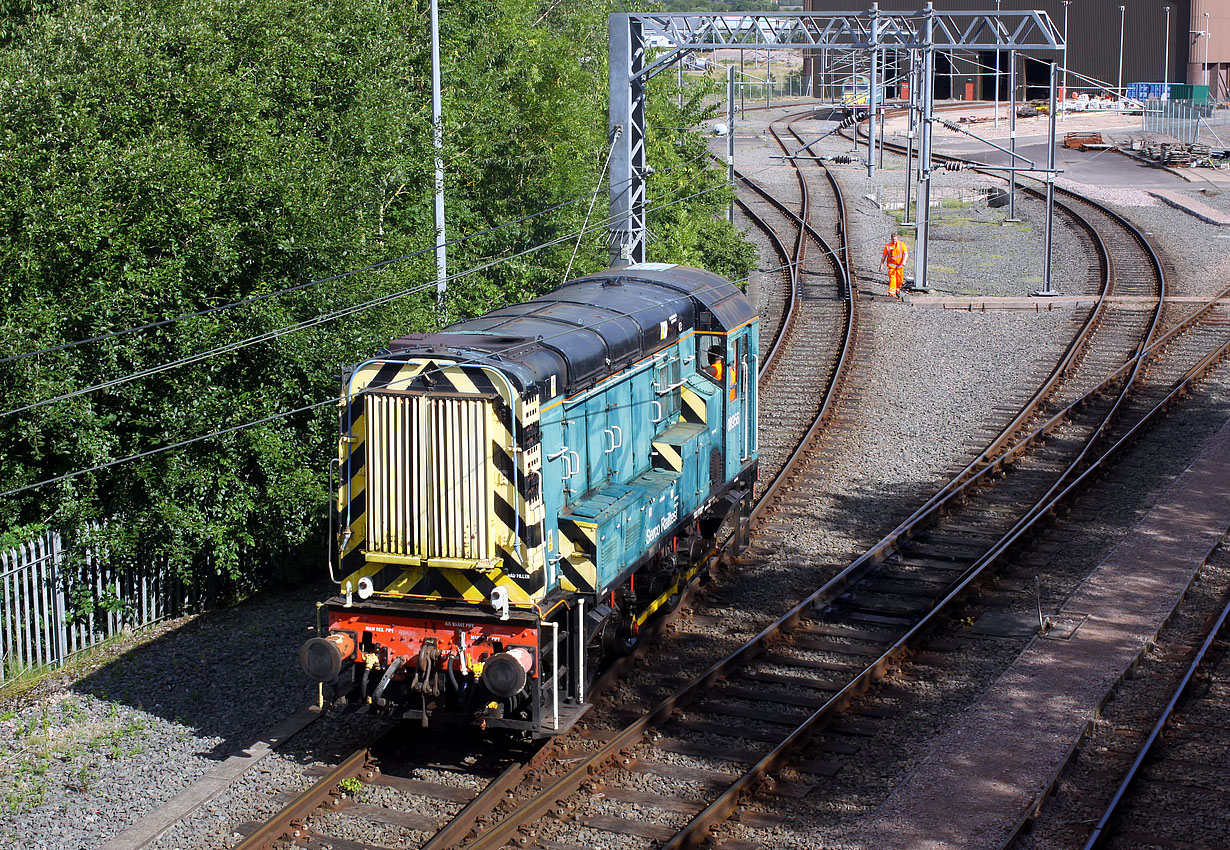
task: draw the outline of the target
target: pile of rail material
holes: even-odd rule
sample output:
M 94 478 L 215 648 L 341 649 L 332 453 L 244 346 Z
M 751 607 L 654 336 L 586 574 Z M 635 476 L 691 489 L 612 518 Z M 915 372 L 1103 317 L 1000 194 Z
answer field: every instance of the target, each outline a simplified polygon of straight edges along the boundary
M 1188 167 L 1220 167 L 1227 157 L 1227 150 L 1215 149 L 1206 144 L 1200 143 L 1185 144 L 1176 142 L 1166 142 L 1150 141 L 1137 148 L 1146 157 L 1167 166 Z
M 1116 150 L 1115 146 L 1105 142 L 1100 132 L 1092 131 L 1083 131 L 1067 133 L 1064 138 L 1063 145 L 1067 148 L 1083 151 L 1101 151 Z
M 1188 145 L 1180 143 L 1162 142 L 1153 142 L 1145 145 L 1142 151 L 1145 156 L 1167 166 L 1188 167 L 1192 164 L 1193 157 Z

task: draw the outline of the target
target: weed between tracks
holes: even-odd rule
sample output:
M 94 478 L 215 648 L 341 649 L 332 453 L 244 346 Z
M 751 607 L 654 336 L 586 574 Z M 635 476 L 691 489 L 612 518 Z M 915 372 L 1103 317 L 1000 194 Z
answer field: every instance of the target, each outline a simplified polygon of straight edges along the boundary
M 61 762 L 60 779 L 68 789 L 83 793 L 90 791 L 98 777 L 100 766 L 109 761 L 120 761 L 145 752 L 144 732 L 153 726 L 152 720 L 141 718 L 121 718 L 119 708 L 114 702 L 105 718 L 89 717 L 80 698 L 68 696 L 23 719 L 12 711 L 0 716 L 0 813 L 26 813 L 44 802 L 50 789 L 50 768 Z

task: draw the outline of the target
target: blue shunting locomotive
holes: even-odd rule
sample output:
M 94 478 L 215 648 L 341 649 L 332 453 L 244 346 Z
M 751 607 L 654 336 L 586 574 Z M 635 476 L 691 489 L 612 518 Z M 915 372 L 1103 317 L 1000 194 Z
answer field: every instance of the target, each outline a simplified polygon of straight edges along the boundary
M 673 605 L 686 584 L 697 576 L 724 523 L 746 540 L 746 519 L 757 474 L 758 316 L 734 284 L 710 272 L 675 265 L 646 263 L 587 275 L 532 301 L 502 308 L 435 333 L 409 335 L 349 371 L 341 392 L 335 557 L 329 567 L 342 592 L 324 604 L 328 625 L 299 651 L 303 672 L 325 685 L 333 708 L 359 707 L 422 720 L 452 718 L 480 725 L 550 736 L 568 728 L 586 707 L 587 691 L 602 663 L 634 646 L 641 625 L 658 610 Z

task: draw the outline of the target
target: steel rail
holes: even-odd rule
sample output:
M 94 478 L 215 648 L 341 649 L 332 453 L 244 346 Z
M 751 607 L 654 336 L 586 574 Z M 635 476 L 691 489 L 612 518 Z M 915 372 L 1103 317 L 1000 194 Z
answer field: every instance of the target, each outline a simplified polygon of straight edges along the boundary
M 468 846 L 468 850 L 491 850 L 503 846 L 521 825 L 547 813 L 559 799 L 577 790 L 585 780 L 622 751 L 638 742 L 648 730 L 667 719 L 678 709 L 738 668 L 743 667 L 820 604 L 840 596 L 862 577 L 856 568 L 866 564 L 870 558 L 865 554 L 737 650 L 712 666 L 623 730 L 520 808 L 516 817 L 505 820 Z M 787 752 L 809 737 L 817 724 L 842 707 L 888 666 L 904 645 L 901 641 L 913 636 L 921 626 L 916 626 L 818 710 L 798 729 L 711 804 L 665 847 L 690 846 L 701 839 L 714 820 L 727 817 L 737 804 L 737 797 L 762 777 Z M 951 593 L 927 618 L 934 616 L 951 598 Z M 958 590 L 962 590 L 975 576 L 968 576 Z
M 488 828 L 466 846 L 466 850 L 494 850 L 506 844 L 523 824 L 548 814 L 559 799 L 576 790 L 594 773 L 628 747 L 640 740 L 648 730 L 670 717 L 678 707 L 722 677 L 727 668 L 720 662 L 639 718 L 596 750 L 590 753 L 530 800 L 519 807 L 513 815 Z M 820 410 L 809 429 L 775 478 L 762 493 L 748 519 L 752 523 L 759 517 L 776 494 L 831 411 L 840 378 L 848 371 L 852 346 L 855 309 L 853 288 L 849 284 L 849 269 L 810 223 L 790 210 L 763 187 L 736 171 L 738 179 L 800 224 L 800 230 L 820 242 L 836 265 L 839 280 L 845 283 L 847 315 L 841 351 Z M 830 174 L 830 181 L 837 198 L 844 231 L 845 200 L 836 181 Z M 731 542 L 729 537 L 712 556 L 716 562 L 724 557 Z M 748 650 L 746 646 L 725 661 L 732 661 Z
M 789 283 L 787 288 L 786 311 L 776 331 L 768 353 L 760 364 L 757 375 L 758 379 L 767 375 L 769 367 L 775 360 L 785 339 L 788 330 L 793 323 L 798 296 L 798 262 L 788 251 L 775 230 L 743 200 L 737 198 L 736 202 L 744 212 L 767 236 L 789 269 Z
M 796 277 L 802 273 L 802 266 L 806 258 L 806 235 L 805 226 L 810 220 L 810 198 L 809 185 L 800 168 L 795 168 L 794 173 L 799 187 L 800 197 L 800 211 L 796 217 L 798 226 L 795 244 L 796 267 L 795 265 Z M 773 122 L 769 122 L 768 127 L 769 131 L 780 144 L 780 140 Z
M 736 177 L 749 188 L 778 205 L 780 210 L 799 221 L 800 232 L 805 231 L 821 244 L 834 266 L 839 280 L 844 285 L 846 314 L 841 348 L 829 385 L 825 391 L 821 406 L 806 434 L 800 439 L 778 473 L 762 493 L 749 515 L 748 522 L 757 521 L 772 503 L 775 497 L 832 412 L 842 381 L 848 372 L 854 337 L 856 314 L 853 288 L 850 284 L 850 269 L 817 230 L 804 218 L 797 216 L 752 179 L 736 171 Z M 841 219 L 844 224 L 846 213 L 845 198 L 838 185 L 830 175 L 831 184 L 838 202 Z M 725 544 L 718 556 L 725 555 Z
M 763 197 L 785 215 L 793 219 L 800 227 L 800 232 L 805 231 L 821 245 L 830 258 L 841 281 L 848 286 L 849 268 L 847 260 L 839 256 L 837 251 L 829 243 L 805 218 L 796 213 L 753 179 L 736 169 L 735 174 L 736 179 Z M 840 191 L 829 170 L 821 163 L 830 178 L 831 184 L 838 199 L 843 220 L 846 214 L 844 196 Z M 849 252 L 842 250 L 848 256 Z
M 555 806 L 555 802 L 581 785 L 585 777 L 615 756 L 616 754 L 641 738 L 647 729 L 668 718 L 676 708 L 690 701 L 691 697 L 705 689 L 715 681 L 725 676 L 728 669 L 727 663 L 735 663 L 746 662 L 775 639 L 777 630 L 769 629 L 722 662 L 715 665 L 707 672 L 651 711 L 630 726 L 598 750 L 591 758 L 586 761 L 583 769 L 570 771 L 551 785 L 540 792 L 538 797 L 518 811 L 518 817 L 510 818 L 483 834 L 472 844 L 472 848 L 483 848 L 483 846 L 497 846 L 501 842 L 501 835 L 506 840 L 519 825 L 535 817 L 535 801 L 544 813 Z M 795 453 L 775 481 L 759 500 L 755 514 L 759 514 L 769 502 L 776 489 L 785 478 L 814 431 L 814 427 L 800 444 Z M 801 221 L 801 233 L 804 225 L 811 233 L 820 242 L 840 268 L 849 274 L 849 268 L 840 263 L 836 254 L 812 226 L 793 214 L 791 210 L 778 202 L 781 211 Z M 729 796 L 712 804 L 707 810 L 711 814 L 719 811 L 727 804 L 735 804 L 743 785 L 729 792 Z M 843 702 L 858 690 L 865 687 L 867 679 L 861 681 L 855 681 L 840 693 L 844 696 Z M 1066 372 L 1066 365 L 1076 356 L 1076 347 L 1074 343 L 1066 353 L 1063 364 L 1054 372 L 1058 375 Z M 740 181 L 767 197 L 772 197 L 747 177 L 738 174 Z M 800 606 L 788 616 L 791 625 L 795 625 L 808 606 Z M 807 731 L 792 737 L 785 744 L 790 745 L 797 743 L 809 735 Z M 1103 282 L 1103 296 L 1106 292 L 1109 276 L 1109 262 L 1103 262 L 1103 268 L 1106 268 L 1106 278 Z M 873 664 L 868 675 L 875 674 L 884 668 L 888 661 L 883 664 Z M 846 289 L 852 300 L 852 285 L 847 284 Z M 843 240 L 843 250 L 849 257 L 849 248 Z M 835 188 L 835 177 L 825 168 Z M 849 337 L 847 337 L 844 353 L 849 351 Z M 1043 514 L 1036 513 L 1031 520 L 1031 524 Z M 829 703 L 835 708 L 838 703 L 836 698 Z M 844 198 L 839 192 L 838 196 L 844 208 Z M 1054 424 L 1058 424 L 1060 418 L 1053 418 Z M 689 839 L 678 839 L 687 844 Z M 1101 256 L 1106 257 L 1105 246 Z M 1011 434 L 1014 429 L 1010 429 L 1006 433 Z M 973 575 L 966 580 L 973 581 Z M 996 463 L 991 469 L 1000 465 Z M 1155 326 L 1155 320 L 1150 326 Z M 1065 413 L 1070 411 L 1065 407 Z M 995 559 L 991 557 L 988 563 Z M 1078 459 L 1073 466 L 1079 463 Z M 726 817 L 727 812 L 721 817 Z
M 792 750 L 809 740 L 823 722 L 838 712 L 902 655 L 917 636 L 941 613 L 957 600 L 969 586 L 1041 518 L 1075 495 L 1077 488 L 1116 454 L 1195 380 L 1201 377 L 1230 352 L 1230 341 L 1207 355 L 1183 377 L 1171 392 L 1074 480 L 1059 492 L 1050 491 L 991 550 L 970 566 L 929 612 L 874 661 L 800 725 L 786 739 L 767 754 L 698 815 L 673 838 L 660 846 L 660 850 L 672 850 L 696 846 L 703 841 L 712 827 L 727 818 L 738 807 L 738 798 L 785 761 Z M 1116 804 L 1165 723 L 1165 716 L 1148 740 L 1112 805 Z M 1228 605 L 1214 631 L 1219 631 L 1230 611 Z M 1182 686 L 1167 708 L 1167 717 L 1181 694 Z M 1214 638 L 1214 632 L 1201 650 L 1201 658 Z M 1097 828 L 1102 828 L 1111 816 L 1109 810 Z M 1091 850 L 1096 845 L 1092 837 L 1084 850 Z M 1194 668 L 1184 680 L 1184 687 L 1194 672 Z
M 1034 435 L 1045 433 L 1069 417 L 1076 407 L 1104 391 L 1116 378 L 1127 376 L 1118 396 L 1085 441 L 1084 447 L 1067 465 L 1049 488 L 996 543 L 974 562 L 927 613 L 881 655 L 828 700 L 759 761 L 732 783 L 670 840 L 660 846 L 664 850 L 695 847 L 707 838 L 709 831 L 737 809 L 740 798 L 787 760 L 791 752 L 807 741 L 825 723 L 886 670 L 939 614 L 947 609 L 985 571 L 1022 538 L 1043 517 L 1065 501 L 1132 438 L 1189 383 L 1230 352 L 1230 342 L 1212 352 L 1188 372 L 1167 398 L 1132 426 L 1127 433 L 1064 486 L 1070 476 L 1074 475 L 1110 424 L 1137 380 L 1148 356 L 1163 346 L 1180 328 L 1154 340 L 1165 292 L 1165 279 L 1155 253 L 1133 226 L 1125 229 L 1142 243 L 1153 260 L 1159 286 L 1157 304 L 1142 344 L 1135 356 L 1092 390 L 1049 419 Z M 1218 302 L 1220 294 L 1186 319 L 1181 327 L 1190 327 L 1198 317 Z M 994 467 L 1022 452 L 1025 440 L 995 462 Z M 835 599 L 853 583 L 835 586 L 828 596 Z M 963 492 L 986 473 L 985 468 L 966 483 Z M 787 616 L 797 623 L 803 611 L 798 607 Z M 1117 215 L 1118 223 L 1127 224 Z
M 1014 436 L 1038 410 L 1046 397 L 1050 396 L 1087 347 L 1104 317 L 1112 283 L 1113 261 L 1101 235 L 1071 207 L 1061 205 L 1092 238 L 1103 270 L 1103 281 L 1093 309 L 1049 376 L 996 438 L 936 493 L 884 538 L 892 544 L 902 537 L 910 537 L 916 529 L 931 517 L 974 477 L 981 477 L 980 471 L 1000 466 L 992 460 L 1011 448 Z M 1165 281 L 1161 263 L 1150 243 L 1131 223 L 1103 205 L 1065 190 L 1059 190 L 1092 206 L 1113 219 L 1146 249 L 1158 280 Z M 1148 331 L 1149 338 L 1155 332 L 1164 299 L 1159 296 Z M 1026 447 L 1026 443 L 1018 443 L 1011 455 L 1016 456 Z M 885 142 L 885 146 L 895 150 L 904 150 L 893 143 Z M 1021 187 L 1035 196 L 1041 193 L 1027 187 Z M 1147 337 L 1138 351 L 1149 347 Z M 886 552 L 887 547 L 877 554 L 880 560 Z M 946 158 L 936 154 L 937 160 Z M 1213 305 L 1205 305 L 1205 311 Z
M 1207 637 L 1135 758 L 1084 846 L 1083 850 L 1096 850 L 1109 835 L 1109 827 L 1126 795 L 1140 772 L 1154 745 L 1160 737 L 1191 682 L 1199 671 L 1209 650 L 1220 634 L 1230 614 L 1230 603 L 1228 603 L 1212 627 Z M 1200 369 L 1202 373 L 1212 366 L 1213 362 L 1225 356 L 1230 347 L 1228 342 L 1217 352 L 1213 352 L 1192 370 Z M 1177 388 L 1155 407 L 1155 411 L 1160 409 L 1178 392 Z M 1189 381 L 1185 379 L 1179 383 L 1185 386 Z
M 1194 383 L 1206 375 L 1219 362 L 1230 354 L 1230 341 L 1209 352 L 1179 378 L 1164 397 L 1145 414 L 1107 451 L 1108 455 L 1121 450 L 1135 434 L 1148 425 L 1154 417 L 1176 401 Z M 1078 739 L 1069 750 L 1063 761 L 1055 770 L 1050 780 L 1027 808 L 1024 815 L 1000 846 L 1002 850 L 1012 847 L 1019 836 L 1025 832 L 1041 810 L 1044 801 L 1058 784 L 1063 773 L 1074 761 L 1079 751 L 1079 743 L 1091 734 L 1092 726 L 1087 724 Z M 1137 660 L 1143 657 L 1146 650 L 1155 643 L 1165 625 L 1172 621 L 1182 601 L 1180 596 L 1153 638 L 1145 644 L 1137 655 Z M 1113 688 L 1103 698 L 1101 706 L 1112 697 Z M 1166 340 L 1158 340 L 1158 347 L 1165 346 Z
M 793 253 L 787 249 L 775 229 L 743 199 L 736 198 L 736 203 L 769 238 L 789 268 L 790 275 L 789 294 L 786 313 L 770 346 L 768 354 L 763 358 L 758 371 L 758 377 L 767 376 L 771 365 L 775 363 L 790 329 L 794 323 L 798 299 L 798 279 L 802 258 L 800 251 L 802 228 Z M 800 216 L 762 187 L 748 184 L 753 191 L 789 219 L 800 222 Z M 734 169 L 735 178 L 747 182 L 742 173 Z M 711 154 L 713 161 L 719 161 L 715 155 Z
M 507 791 L 516 786 L 526 774 L 534 760 L 530 759 L 523 762 L 516 762 L 510 765 L 450 819 L 448 823 L 422 845 L 420 850 L 449 850 L 458 846 L 470 835 L 478 821 L 492 812 L 503 800 Z
M 370 748 L 362 748 L 355 752 L 311 786 L 298 795 L 273 817 L 260 825 L 255 831 L 236 846 L 233 850 L 267 850 L 275 843 L 290 835 L 298 837 L 297 824 L 327 802 L 341 796 L 339 785 L 344 780 L 365 774 L 369 778 L 373 773 L 370 766 L 371 754 Z
M 1139 429 L 1140 423 L 1066 486 L 1061 486 L 1079 467 L 1114 417 L 1140 373 L 1146 356 L 1162 346 L 1179 328 L 1159 339 L 1154 339 L 1165 294 L 1165 279 L 1153 248 L 1133 227 L 1125 230 L 1134 236 L 1151 257 L 1158 286 L 1156 305 L 1137 354 L 1094 390 L 1067 407 L 1034 432 L 1035 437 L 1048 432 L 1072 413 L 1076 406 L 1102 391 L 1111 381 L 1130 373 L 1115 401 L 1088 437 L 1085 446 L 1047 491 L 998 543 L 973 565 L 928 614 L 774 749 L 721 794 L 672 839 L 662 846 L 666 848 L 693 846 L 703 840 L 712 826 L 724 819 L 737 807 L 739 797 L 782 761 L 790 751 L 812 735 L 819 723 L 843 706 L 886 668 L 925 627 L 1041 518 L 1063 501 Z M 1102 244 L 1106 273 L 1100 306 L 1104 301 L 1114 268 Z M 763 646 L 773 638 L 768 629 L 743 649 L 754 651 L 753 645 Z M 1025 440 L 995 462 L 995 468 L 1023 451 Z M 800 619 L 807 607 L 805 603 L 783 618 L 794 624 Z M 1117 223 L 1125 225 L 1121 217 L 1107 210 Z M 1217 302 L 1215 298 L 1197 313 L 1201 314 Z M 1068 366 L 1062 362 L 1055 372 L 1062 374 Z M 709 676 L 701 679 L 716 679 L 717 671 L 711 669 Z M 1183 324 L 1188 327 L 1196 319 L 1194 314 Z M 1067 354 L 1074 356 L 1077 348 L 1072 346 Z M 1214 362 L 1217 351 L 1205 361 Z M 1011 435 L 1016 428 L 1009 428 L 1004 435 Z
M 1120 393 L 1098 427 L 1088 436 L 1085 446 L 1048 490 L 998 542 L 964 572 L 962 576 L 927 614 L 888 649 L 721 794 L 669 841 L 661 846 L 664 850 L 695 846 L 704 840 L 711 828 L 727 818 L 738 806 L 739 798 L 784 761 L 792 750 L 810 738 L 824 721 L 842 708 L 905 651 L 910 642 L 942 611 L 959 598 L 966 588 L 1043 517 L 1061 503 L 1071 498 L 1084 483 L 1193 381 L 1207 372 L 1230 351 L 1230 341 L 1209 353 L 1195 366 L 1190 369 L 1165 398 L 1133 425 L 1124 435 L 1064 487 L 1063 483 L 1076 470 L 1108 426 L 1139 375 L 1146 358 L 1162 348 L 1182 329 L 1189 328 L 1208 310 L 1217 304 L 1230 288 L 1209 301 L 1177 327 L 1160 338 L 1154 339 L 1164 293 L 1165 280 L 1152 249 L 1133 227 L 1126 230 L 1138 238 L 1153 259 L 1159 285 L 1158 305 L 1150 322 L 1145 341 L 1135 356 L 1095 389 L 1054 417 L 1050 422 L 1065 418 L 1076 406 L 1101 391 L 1112 381 L 1131 371 Z
M 917 624 L 758 763 L 726 789 L 664 847 L 692 846 L 702 840 L 714 823 L 727 818 L 737 805 L 739 797 L 761 778 L 791 750 L 814 734 L 815 727 L 866 687 L 872 678 L 882 673 L 919 631 L 961 594 L 970 583 L 1073 489 L 1069 486 L 1057 497 L 1056 490 L 1073 474 L 1117 410 L 1132 380 L 1126 381 L 1124 388 L 1087 440 L 1085 448 L 1069 464 L 1043 496 L 1025 514 L 1001 542 L 975 563 L 944 598 Z M 879 544 L 757 636 L 669 697 L 605 744 L 578 768 L 564 775 L 493 832 L 483 835 L 473 847 L 496 847 L 521 824 L 535 817 L 535 803 L 545 810 L 581 785 L 580 779 L 597 770 L 620 751 L 637 742 L 650 727 L 658 724 L 735 668 L 743 666 L 792 627 L 822 600 L 836 598 L 862 577 L 860 567 L 869 567 L 883 558 L 875 556 L 891 547 Z M 1032 434 L 969 478 L 960 489 L 962 493 L 1063 422 L 1079 403 L 1087 401 L 1104 388 L 1106 381 L 1067 407 Z M 1127 363 L 1132 379 L 1139 374 L 1155 328 L 1164 292 L 1164 276 L 1158 262 L 1158 304 L 1137 354 Z M 1107 258 L 1101 303 L 1109 289 L 1112 267 Z M 948 500 L 937 502 L 937 509 Z
M 842 245 L 843 256 L 839 257 L 829 244 L 809 222 L 809 189 L 796 163 L 795 169 L 800 181 L 801 191 L 801 212 L 797 213 L 766 189 L 739 170 L 734 168 L 734 177 L 788 218 L 796 222 L 798 227 L 793 257 L 786 249 L 779 236 L 745 201 L 737 198 L 736 202 L 767 234 L 791 269 L 791 295 L 787 316 L 780 327 L 759 370 L 761 376 L 767 375 L 771 365 L 775 364 L 787 336 L 788 326 L 792 324 L 798 299 L 798 278 L 805 256 L 805 231 L 818 241 L 831 258 L 837 274 L 846 287 L 850 288 L 851 268 L 847 245 Z M 845 199 L 831 171 L 824 167 L 832 189 L 838 202 L 843 229 L 846 215 Z M 771 123 L 769 127 L 779 145 L 786 149 Z M 848 320 L 845 338 L 848 342 L 852 335 Z M 839 356 L 839 367 L 843 360 Z M 846 347 L 843 343 L 843 356 Z

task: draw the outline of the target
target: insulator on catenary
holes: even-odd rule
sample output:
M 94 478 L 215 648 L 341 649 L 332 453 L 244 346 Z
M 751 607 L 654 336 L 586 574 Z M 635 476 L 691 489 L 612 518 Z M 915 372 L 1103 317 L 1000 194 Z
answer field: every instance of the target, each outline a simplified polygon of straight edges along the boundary
M 836 164 L 849 164 L 852 162 L 852 158 L 847 155 L 837 155 L 830 158 L 830 161 Z
M 840 122 L 839 129 L 848 129 L 866 118 L 866 114 L 854 112 Z
M 942 164 L 943 168 L 949 171 L 959 171 L 968 169 L 971 165 L 969 163 L 958 161 L 947 161 Z

